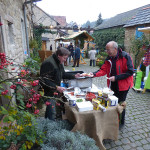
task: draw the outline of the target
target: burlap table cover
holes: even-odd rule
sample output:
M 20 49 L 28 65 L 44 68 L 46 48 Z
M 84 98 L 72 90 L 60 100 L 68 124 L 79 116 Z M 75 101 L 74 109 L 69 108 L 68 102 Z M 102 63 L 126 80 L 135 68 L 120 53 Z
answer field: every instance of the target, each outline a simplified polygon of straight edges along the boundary
M 115 106 L 107 108 L 107 111 L 105 112 L 100 111 L 102 110 L 95 110 L 82 112 L 78 112 L 78 110 L 74 107 L 70 107 L 67 102 L 65 105 L 65 114 L 68 120 L 75 124 L 75 125 L 72 130 L 73 132 L 75 131 L 79 131 L 84 134 L 84 133 L 95 140 L 97 145 L 100 149 L 101 150 L 106 150 L 106 149 L 103 144 L 103 139 L 109 139 L 116 140 L 118 139 L 119 127 L 118 115 L 118 111 L 122 112 L 123 108 L 122 106 Z

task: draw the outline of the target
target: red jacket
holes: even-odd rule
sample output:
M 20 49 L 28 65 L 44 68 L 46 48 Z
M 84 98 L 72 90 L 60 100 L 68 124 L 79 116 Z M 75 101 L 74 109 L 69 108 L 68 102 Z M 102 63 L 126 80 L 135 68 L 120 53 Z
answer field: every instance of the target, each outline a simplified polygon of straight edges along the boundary
M 123 91 L 127 90 L 133 86 L 133 76 L 134 70 L 133 63 L 132 59 L 126 52 L 119 50 L 119 54 L 117 59 L 116 62 L 116 73 L 117 75 L 115 77 L 115 81 L 119 81 L 118 82 L 119 91 Z M 103 76 L 107 74 L 107 77 L 110 77 L 112 64 L 111 61 L 110 57 L 107 57 L 104 63 L 100 69 L 99 71 L 98 69 L 98 71 L 94 73 L 94 77 L 98 77 Z M 111 85 L 110 79 L 109 81 L 107 78 L 107 86 L 110 87 Z

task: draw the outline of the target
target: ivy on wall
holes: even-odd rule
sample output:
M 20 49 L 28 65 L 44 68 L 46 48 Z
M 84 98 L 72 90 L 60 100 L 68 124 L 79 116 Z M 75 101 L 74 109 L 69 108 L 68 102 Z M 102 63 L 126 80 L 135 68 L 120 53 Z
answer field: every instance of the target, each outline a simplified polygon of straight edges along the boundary
M 144 55 L 145 51 L 143 50 L 143 46 L 145 46 L 149 44 L 149 41 L 145 35 L 143 35 L 139 38 L 132 37 L 130 40 L 131 42 L 130 51 L 133 53 L 134 57 L 134 61 L 135 59 L 134 64 L 134 65 L 136 69 L 138 65 L 141 65 L 139 63 L 141 59 Z
M 95 39 L 96 47 L 97 45 L 98 49 L 103 50 L 101 51 L 105 50 L 105 48 L 106 44 L 110 41 L 116 41 L 121 48 L 124 49 L 124 44 L 125 32 L 124 28 L 120 27 L 118 28 L 104 29 L 102 30 L 94 31 L 93 36 Z
M 41 23 L 38 27 L 34 27 L 33 30 L 34 39 L 37 41 L 38 46 L 38 50 L 40 50 L 42 47 L 42 35 L 43 33 L 47 33 L 56 34 L 56 32 L 54 31 L 49 30 L 51 29 L 45 29 L 43 25 Z

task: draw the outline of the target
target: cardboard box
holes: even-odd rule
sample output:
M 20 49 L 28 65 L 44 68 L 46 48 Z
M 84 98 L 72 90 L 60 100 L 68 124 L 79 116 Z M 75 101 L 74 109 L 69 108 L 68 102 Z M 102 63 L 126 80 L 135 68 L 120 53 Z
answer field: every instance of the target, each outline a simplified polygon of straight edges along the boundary
M 84 102 L 80 102 L 76 103 L 77 110 L 80 112 L 86 111 L 90 111 L 93 110 L 93 106 L 91 102 L 90 101 L 86 101 Z

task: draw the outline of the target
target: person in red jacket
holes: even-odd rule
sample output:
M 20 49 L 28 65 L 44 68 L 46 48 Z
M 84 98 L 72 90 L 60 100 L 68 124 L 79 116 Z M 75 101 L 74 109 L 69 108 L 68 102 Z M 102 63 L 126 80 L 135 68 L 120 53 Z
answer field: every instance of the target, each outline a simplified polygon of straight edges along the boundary
M 107 75 L 107 84 L 109 88 L 114 91 L 114 94 L 117 98 L 118 96 L 118 102 L 124 102 L 126 99 L 127 94 L 130 88 L 132 88 L 133 84 L 133 78 L 134 68 L 132 59 L 129 55 L 129 54 L 122 50 L 118 48 L 118 44 L 114 41 L 111 41 L 106 44 L 106 49 L 108 56 L 105 61 L 101 68 L 97 72 L 91 73 L 91 77 L 93 74 L 93 77 L 98 77 L 102 76 Z M 125 118 L 125 109 L 122 114 L 121 124 L 124 124 Z

